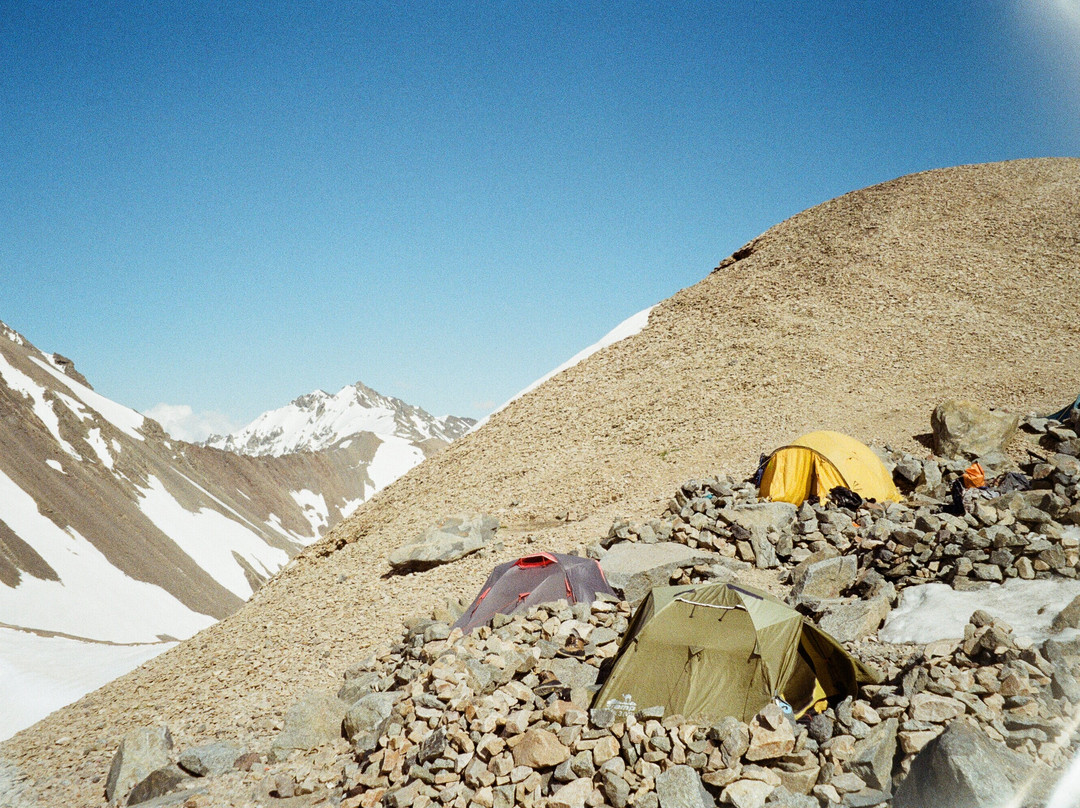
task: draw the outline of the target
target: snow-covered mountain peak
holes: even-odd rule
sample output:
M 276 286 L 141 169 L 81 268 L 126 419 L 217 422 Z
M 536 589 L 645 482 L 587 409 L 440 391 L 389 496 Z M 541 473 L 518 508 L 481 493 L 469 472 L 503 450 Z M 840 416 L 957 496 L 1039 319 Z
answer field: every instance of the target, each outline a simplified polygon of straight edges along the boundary
M 325 449 L 360 433 L 372 433 L 378 436 L 391 436 L 419 442 L 433 438 L 449 442 L 465 434 L 474 421 L 454 416 L 435 417 L 420 408 L 393 397 L 384 396 L 360 382 L 343 388 L 334 396 L 319 390 L 300 396 L 284 407 L 264 413 L 242 429 L 227 436 L 213 435 L 204 444 L 208 446 L 249 455 L 279 455 Z

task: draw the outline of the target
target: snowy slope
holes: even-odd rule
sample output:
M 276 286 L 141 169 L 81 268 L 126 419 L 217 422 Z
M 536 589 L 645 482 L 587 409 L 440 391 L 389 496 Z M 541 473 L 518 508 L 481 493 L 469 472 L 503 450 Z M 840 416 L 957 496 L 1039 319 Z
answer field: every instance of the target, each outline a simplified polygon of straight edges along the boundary
M 304 546 L 313 542 L 372 495 L 470 427 L 471 420 L 433 417 L 422 410 L 357 384 L 331 396 L 318 391 L 257 419 L 243 439 L 222 439 L 226 448 L 248 447 L 244 454 L 171 440 L 155 421 L 98 393 L 65 357 L 44 352 L 0 322 L 0 589 L 0 739 L 232 612 Z
M 305 545 L 321 537 L 288 489 L 317 488 L 323 503 L 323 529 L 375 485 L 353 468 L 362 454 L 331 462 L 310 457 L 303 463 L 242 458 L 169 440 L 156 423 L 96 392 L 67 359 L 38 350 L 21 335 L 0 322 L 0 558 L 0 739 L 64 704 L 232 612 Z
M 204 445 L 245 454 L 281 456 L 289 453 L 327 449 L 359 433 L 372 433 L 379 436 L 392 436 L 418 442 L 434 438 L 448 443 L 465 433 L 473 422 L 456 416 L 434 417 L 422 409 L 392 397 L 384 396 L 358 382 L 332 395 L 320 390 L 299 397 L 284 407 L 264 413 L 244 428 L 228 436 L 211 436 Z

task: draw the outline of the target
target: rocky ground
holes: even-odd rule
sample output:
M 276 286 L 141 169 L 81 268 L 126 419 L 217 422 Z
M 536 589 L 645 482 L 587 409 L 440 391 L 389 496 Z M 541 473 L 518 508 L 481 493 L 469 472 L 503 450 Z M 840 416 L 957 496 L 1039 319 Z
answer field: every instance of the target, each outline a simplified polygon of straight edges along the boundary
M 948 396 L 967 397 L 1022 413 L 1052 411 L 1076 396 L 1080 346 L 1075 300 L 1080 299 L 1080 160 L 1066 159 L 963 167 L 915 175 L 839 198 L 783 222 L 737 253 L 701 282 L 655 307 L 644 331 L 605 349 L 508 406 L 486 424 L 390 486 L 271 581 L 239 613 L 1 745 L 8 783 L 20 782 L 23 803 L 91 805 L 101 802 L 111 760 L 124 734 L 138 727 L 167 725 L 180 752 L 223 741 L 265 756 L 284 723 L 287 708 L 309 690 L 337 691 L 343 673 L 367 652 L 398 634 L 403 617 L 427 613 L 450 598 L 471 598 L 495 562 L 538 548 L 581 552 L 607 535 L 617 517 L 634 524 L 665 518 L 669 496 L 689 479 L 745 478 L 759 455 L 811 429 L 834 428 L 866 441 L 881 440 L 923 462 L 929 410 Z M 498 516 L 503 547 L 434 569 L 389 576 L 388 556 L 429 525 L 463 510 Z M 213 779 L 208 804 L 256 804 L 255 788 L 270 772 L 265 762 Z M 884 551 L 917 559 L 926 549 L 894 540 L 891 529 L 872 565 L 882 577 L 897 564 Z M 734 560 L 754 565 L 740 574 L 778 587 L 792 556 L 776 567 L 758 568 L 735 539 Z M 946 577 L 966 552 L 982 553 L 962 577 L 978 580 L 975 564 L 987 564 L 997 547 L 967 549 L 962 544 L 936 567 Z
M 130 732 L 105 782 L 107 794 L 137 804 L 154 796 L 195 807 L 246 787 L 252 800 L 281 805 L 404 806 L 598 808 L 689 808 L 717 803 L 741 808 L 850 806 L 952 804 L 991 805 L 1018 790 L 1017 804 L 1043 804 L 1055 779 L 1079 746 L 1073 734 L 1080 717 L 1080 637 L 1080 598 L 1058 610 L 1053 625 L 1065 635 L 1036 644 L 1016 639 L 1011 627 L 983 610 L 974 611 L 962 638 L 920 647 L 883 644 L 876 632 L 904 588 L 934 579 L 970 591 L 1010 578 L 1076 578 L 1080 540 L 1080 410 L 1072 424 L 1029 418 L 1022 464 L 1001 452 L 1017 422 L 956 402 L 967 416 L 954 460 L 881 449 L 883 458 L 912 489 L 906 503 L 792 504 L 758 501 L 755 485 L 725 477 L 691 481 L 677 489 L 663 516 L 634 525 L 619 520 L 589 552 L 602 558 L 626 548 L 639 560 L 672 541 L 697 552 L 625 575 L 616 564 L 611 579 L 636 601 L 649 584 L 739 579 L 751 570 L 779 569 L 779 591 L 881 675 L 881 682 L 795 722 L 771 703 L 747 724 L 734 718 L 705 723 L 650 707 L 628 716 L 591 703 L 605 662 L 614 658 L 633 611 L 631 603 L 604 596 L 593 604 L 560 602 L 505 616 L 467 636 L 447 625 L 461 608 L 449 603 L 435 618 L 411 618 L 397 640 L 344 671 L 337 691 L 311 691 L 293 705 L 268 748 L 245 748 L 234 740 L 175 750 L 164 726 Z M 980 469 L 995 468 L 983 487 L 958 485 L 976 453 Z M 463 553 L 457 541 L 447 558 L 416 551 L 425 563 L 453 563 Z M 940 446 L 957 436 L 943 429 L 935 435 Z M 971 451 L 975 433 L 984 452 Z

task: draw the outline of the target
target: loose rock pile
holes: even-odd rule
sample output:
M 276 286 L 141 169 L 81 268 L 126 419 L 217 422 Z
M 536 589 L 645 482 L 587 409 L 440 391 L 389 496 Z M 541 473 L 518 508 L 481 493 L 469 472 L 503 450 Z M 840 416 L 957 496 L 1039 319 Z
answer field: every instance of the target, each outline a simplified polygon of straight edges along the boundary
M 690 481 L 677 491 L 663 517 L 640 524 L 617 522 L 590 554 L 610 558 L 632 545 L 679 549 L 655 570 L 626 576 L 626 590 L 644 591 L 643 584 L 733 578 L 748 568 L 777 569 L 790 601 L 882 674 L 882 682 L 795 723 L 772 704 L 750 721 L 699 722 L 652 708 L 628 716 L 590 702 L 602 672 L 613 660 L 632 613 L 631 603 L 603 598 L 592 604 L 551 604 L 506 616 L 465 636 L 442 621 L 414 619 L 397 642 L 346 671 L 338 693 L 312 693 L 291 708 L 270 751 L 248 751 L 222 743 L 175 752 L 165 728 L 149 728 L 126 739 L 109 776 L 109 799 L 130 804 L 170 792 L 194 807 L 211 804 L 215 779 L 250 778 L 254 801 L 372 807 L 523 808 L 684 808 L 722 804 L 740 807 L 919 806 L 948 786 L 961 803 L 980 804 L 986 794 L 1027 781 L 1026 805 L 1044 799 L 1046 785 L 1073 754 L 1072 730 L 1080 720 L 1080 640 L 1052 639 L 1035 646 L 1017 641 L 1010 627 L 981 610 L 972 616 L 963 639 L 917 647 L 882 644 L 874 635 L 903 587 L 936 579 L 963 589 L 1009 578 L 1075 577 L 1080 544 L 1080 441 L 1073 430 L 1054 422 L 1030 422 L 1046 452 L 1024 468 L 1036 487 L 995 497 L 961 500 L 962 512 L 950 513 L 945 493 L 969 463 L 888 453 L 898 477 L 913 485 L 911 504 L 869 505 L 858 510 L 757 501 L 756 487 L 724 478 Z M 1057 629 L 1080 625 L 1080 597 L 1057 615 Z M 1003 471 L 1010 461 L 988 455 L 983 466 Z
M 631 612 L 628 603 L 602 600 L 591 605 L 556 603 L 497 620 L 465 638 L 442 622 L 416 621 L 400 642 L 348 670 L 338 695 L 322 694 L 323 704 L 336 704 L 337 738 L 320 735 L 320 721 L 307 709 L 291 709 L 281 736 L 308 737 L 313 749 L 290 750 L 276 743 L 255 792 L 272 800 L 310 796 L 313 804 L 332 798 L 342 806 L 505 808 L 516 805 L 561 808 L 708 806 L 716 801 L 744 808 L 765 806 L 868 806 L 886 803 L 921 751 L 958 718 L 980 729 L 993 760 L 1023 761 L 1025 771 L 1060 765 L 1070 752 L 1055 742 L 1074 713 L 1067 694 L 1080 670 L 1080 646 L 1047 642 L 1041 650 L 1017 647 L 1010 629 L 981 612 L 973 616 L 966 639 L 957 647 L 918 652 L 881 646 L 875 662 L 888 673 L 885 682 L 795 724 L 772 704 L 747 724 L 730 717 L 715 724 L 691 722 L 655 707 L 624 718 L 609 708 L 589 709 L 600 666 L 614 656 Z M 210 778 L 233 765 L 215 766 L 241 750 L 188 750 L 179 759 L 189 773 L 201 766 Z M 176 769 L 161 756 L 161 732 L 149 733 L 162 772 Z M 155 782 L 143 771 L 145 795 Z

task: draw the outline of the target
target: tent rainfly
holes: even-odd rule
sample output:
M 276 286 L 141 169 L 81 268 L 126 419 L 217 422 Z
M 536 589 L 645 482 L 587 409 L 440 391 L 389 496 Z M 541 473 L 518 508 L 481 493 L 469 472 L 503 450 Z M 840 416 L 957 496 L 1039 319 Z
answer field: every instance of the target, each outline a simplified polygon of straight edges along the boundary
M 887 469 L 869 447 L 846 435 L 831 431 L 819 431 L 804 435 L 791 443 L 773 452 L 766 462 L 760 484 L 760 496 L 798 505 L 812 495 L 824 502 L 833 488 L 840 486 L 850 489 L 865 499 L 900 502 L 901 497 Z
M 601 592 L 616 597 L 595 560 L 578 556 L 541 552 L 498 565 L 492 572 L 473 603 L 453 625 L 467 633 L 479 626 L 487 623 L 497 612 L 506 614 L 535 605 L 564 599 L 571 603 L 582 602 L 592 603 Z
M 611 707 L 629 712 L 662 705 L 666 713 L 717 721 L 730 715 L 747 722 L 774 698 L 784 699 L 798 716 L 825 698 L 855 695 L 860 684 L 876 682 L 878 677 L 844 650 L 836 640 L 766 592 L 733 584 L 655 587 L 639 607 L 622 642 L 609 677 L 594 698 L 593 707 Z

